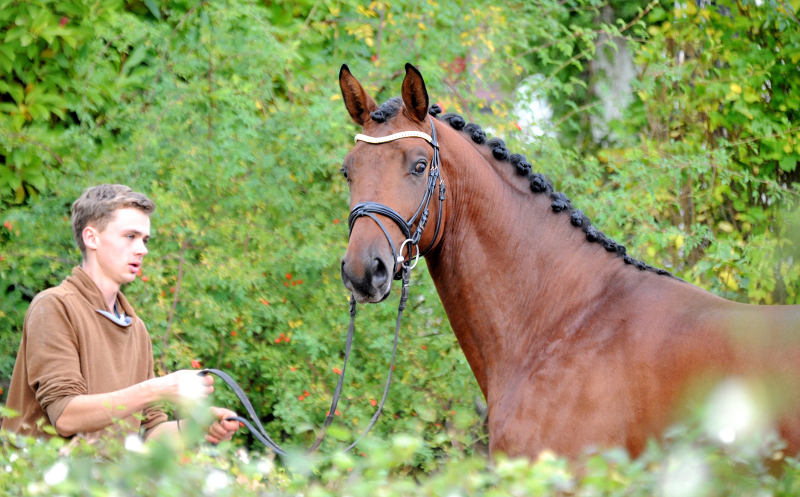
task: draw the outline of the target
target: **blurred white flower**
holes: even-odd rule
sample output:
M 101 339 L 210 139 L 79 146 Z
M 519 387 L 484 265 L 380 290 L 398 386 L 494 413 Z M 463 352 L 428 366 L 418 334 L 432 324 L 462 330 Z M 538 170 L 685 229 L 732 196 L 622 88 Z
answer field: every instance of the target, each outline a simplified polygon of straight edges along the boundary
M 750 439 L 764 431 L 767 425 L 766 416 L 751 388 L 740 379 L 729 379 L 720 383 L 708 399 L 708 413 L 705 420 L 705 428 L 708 434 L 724 443 L 729 444 L 746 439 Z
M 695 451 L 688 449 L 671 454 L 667 459 L 661 478 L 661 494 L 665 497 L 692 497 L 705 495 L 704 488 L 709 476 L 709 470 L 702 456 Z
M 48 470 L 43 475 L 45 483 L 49 485 L 55 485 L 65 480 L 67 476 L 68 472 L 68 467 L 64 463 L 59 461 L 55 464 Z
M 18 455 L 15 453 L 14 453 L 10 456 L 9 461 L 10 462 L 12 463 L 18 459 Z
M 142 453 L 146 452 L 145 447 L 142 441 L 138 435 L 134 434 L 131 434 L 126 437 L 124 445 L 126 449 L 133 452 Z
M 231 481 L 228 475 L 218 470 L 212 470 L 207 477 L 205 481 L 204 492 L 209 495 L 213 495 L 225 488 L 229 485 Z
M 257 469 L 265 476 L 269 474 L 273 471 L 274 467 L 274 463 L 267 459 L 261 459 L 257 465 Z

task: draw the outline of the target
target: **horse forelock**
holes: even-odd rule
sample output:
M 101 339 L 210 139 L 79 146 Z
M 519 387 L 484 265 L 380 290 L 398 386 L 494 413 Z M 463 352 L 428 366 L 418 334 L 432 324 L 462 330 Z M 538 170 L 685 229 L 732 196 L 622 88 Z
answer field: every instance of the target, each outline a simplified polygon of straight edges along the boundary
M 551 201 L 551 209 L 557 213 L 563 212 L 569 214 L 571 224 L 584 232 L 587 241 L 600 244 L 608 251 L 623 259 L 626 264 L 632 265 L 641 270 L 651 271 L 661 275 L 673 276 L 667 270 L 653 267 L 628 255 L 626 247 L 614 241 L 592 225 L 590 219 L 580 210 L 573 207 L 569 198 L 563 193 L 555 191 L 553 183 L 543 174 L 532 171 L 532 166 L 523 154 L 510 153 L 502 139 L 498 138 L 487 139 L 486 134 L 479 125 L 472 123 L 467 123 L 461 115 L 454 113 L 440 114 L 441 110 L 438 105 L 433 105 L 428 113 L 449 125 L 454 129 L 467 135 L 476 146 L 487 147 L 496 161 L 510 163 L 518 175 L 525 177 L 528 180 L 532 194 L 546 194 Z

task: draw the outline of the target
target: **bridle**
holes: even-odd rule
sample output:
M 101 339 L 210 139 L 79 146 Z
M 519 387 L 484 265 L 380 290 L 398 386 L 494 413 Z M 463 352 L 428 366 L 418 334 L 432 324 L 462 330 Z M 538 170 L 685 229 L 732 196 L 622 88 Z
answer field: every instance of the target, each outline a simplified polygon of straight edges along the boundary
M 411 137 L 423 138 L 432 145 L 434 152 L 429 171 L 427 188 L 419 207 L 411 218 L 407 221 L 392 208 L 376 202 L 364 202 L 355 206 L 350 213 L 348 220 L 350 235 L 357 219 L 365 216 L 374 220 L 384 233 L 392 251 L 394 262 L 393 269 L 394 279 L 402 279 L 402 288 L 394 336 L 393 349 L 387 379 L 381 400 L 368 425 L 358 438 L 342 451 L 347 452 L 357 445 L 371 429 L 379 418 L 387 398 L 393 371 L 402 316 L 408 300 L 410 273 L 417 263 L 420 256 L 429 253 L 439 236 L 445 192 L 445 185 L 440 176 L 439 148 L 432 116 L 431 118 L 431 135 L 416 131 L 406 131 L 383 137 L 372 137 L 361 134 L 356 134 L 355 141 L 362 141 L 373 144 L 380 144 Z M 217 376 L 232 389 L 247 411 L 250 419 L 239 416 L 227 418 L 228 421 L 237 421 L 245 425 L 256 439 L 283 457 L 289 453 L 274 442 L 264 428 L 251 403 L 242 389 L 229 375 L 217 369 L 204 369 L 199 375 L 213 374 Z M 350 303 L 350 322 L 346 339 L 345 356 L 330 408 L 319 434 L 313 444 L 305 453 L 311 453 L 318 448 L 335 416 L 353 340 L 356 303 L 354 296 L 351 292 Z M 418 245 L 429 216 L 429 205 L 438 180 L 439 184 L 439 203 L 436 227 L 431 243 L 421 252 Z M 399 250 L 395 250 L 394 244 L 386 228 L 376 215 L 388 217 L 398 225 L 406 238 Z M 408 244 L 408 259 L 404 258 L 401 253 Z M 414 263 L 410 264 L 413 249 L 417 249 Z M 412 228 L 416 221 L 418 225 L 412 234 Z M 401 272 L 397 273 L 397 265 L 401 264 Z
M 393 255 L 393 271 L 394 279 L 402 279 L 402 274 L 397 272 L 397 265 L 401 264 L 404 269 L 413 269 L 416 265 L 420 256 L 426 255 L 433 247 L 438 237 L 441 225 L 443 204 L 445 197 L 445 185 L 440 176 L 440 168 L 439 147 L 433 117 L 431 117 L 431 135 L 418 131 L 405 131 L 382 137 L 372 137 L 361 134 L 356 135 L 354 140 L 374 144 L 381 144 L 405 138 L 415 137 L 422 138 L 429 142 L 433 148 L 433 158 L 430 165 L 427 188 L 420 204 L 416 211 L 407 222 L 395 209 L 376 202 L 361 202 L 353 208 L 348 219 L 350 235 L 357 219 L 365 216 L 370 218 L 378 224 L 387 239 Z M 421 253 L 418 245 L 429 216 L 429 206 L 438 179 L 439 185 L 439 203 L 437 221 L 434 235 L 429 245 Z M 376 214 L 390 218 L 400 229 L 406 239 L 401 245 L 399 251 L 395 251 L 395 246 L 387 230 Z M 412 257 L 412 248 L 416 248 L 416 256 L 413 265 L 409 265 Z M 401 253 L 408 244 L 408 257 L 404 258 Z M 418 218 L 416 230 L 412 233 L 412 228 Z

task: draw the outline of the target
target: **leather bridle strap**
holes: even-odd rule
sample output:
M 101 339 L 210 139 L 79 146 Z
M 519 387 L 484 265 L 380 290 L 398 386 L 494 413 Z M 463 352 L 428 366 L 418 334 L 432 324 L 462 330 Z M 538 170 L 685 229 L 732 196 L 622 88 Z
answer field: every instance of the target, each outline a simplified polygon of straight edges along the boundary
M 429 169 L 428 184 L 421 203 L 410 219 L 406 220 L 392 208 L 376 202 L 364 202 L 357 205 L 353 208 L 348 218 L 349 230 L 351 234 L 357 218 L 367 216 L 374 220 L 379 226 L 386 237 L 392 251 L 393 261 L 392 274 L 395 280 L 402 278 L 398 271 L 398 264 L 402 263 L 403 267 L 410 268 L 414 267 L 405 263 L 412 259 L 413 249 L 417 249 L 417 259 L 429 252 L 437 241 L 442 220 L 443 204 L 445 197 L 445 186 L 440 174 L 440 168 L 439 147 L 433 118 L 431 118 L 431 135 L 418 131 L 405 131 L 382 137 L 373 137 L 362 134 L 357 134 L 354 141 L 362 141 L 373 144 L 380 144 L 406 138 L 423 138 L 433 146 L 433 157 Z M 438 181 L 439 185 L 439 201 L 437 221 L 434 235 L 430 244 L 421 252 L 418 245 L 429 216 L 429 205 Z M 389 218 L 398 226 L 406 238 L 400 249 L 409 243 L 408 257 L 404 258 L 398 254 L 392 239 L 384 225 L 373 214 L 381 215 Z M 411 230 L 416 221 L 418 225 L 412 234 Z

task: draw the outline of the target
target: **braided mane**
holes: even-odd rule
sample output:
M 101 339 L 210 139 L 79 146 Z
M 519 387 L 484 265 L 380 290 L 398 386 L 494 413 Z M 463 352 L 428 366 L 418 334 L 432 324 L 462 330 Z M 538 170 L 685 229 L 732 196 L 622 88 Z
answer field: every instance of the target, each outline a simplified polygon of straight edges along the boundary
M 555 213 L 565 212 L 569 214 L 571 225 L 581 229 L 585 234 L 587 241 L 601 244 L 605 250 L 623 258 L 625 264 L 633 265 L 639 270 L 655 272 L 660 275 L 673 276 L 667 270 L 653 267 L 628 255 L 625 246 L 616 242 L 594 227 L 588 217 L 580 210 L 574 209 L 569 199 L 564 193 L 556 192 L 551 181 L 542 174 L 533 172 L 532 167 L 524 155 L 509 152 L 501 138 L 492 138 L 487 141 L 486 133 L 477 124 L 471 123 L 467 124 L 461 115 L 454 113 L 441 114 L 442 110 L 439 106 L 434 104 L 429 110 L 430 115 L 446 123 L 456 130 L 465 133 L 475 143 L 479 145 L 485 144 L 491 151 L 493 157 L 499 161 L 507 161 L 513 166 L 517 174 L 526 177 L 530 184 L 530 188 L 533 193 L 546 195 L 552 200 L 551 207 Z

